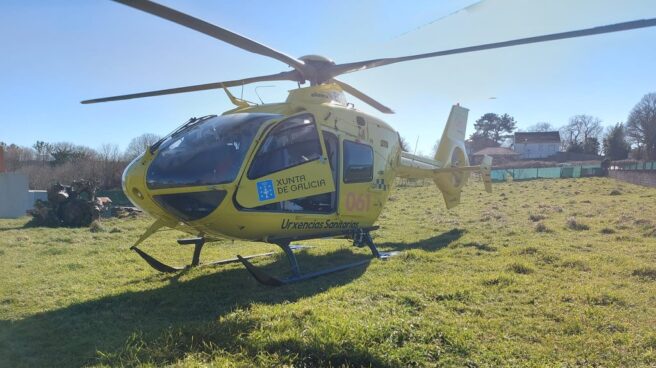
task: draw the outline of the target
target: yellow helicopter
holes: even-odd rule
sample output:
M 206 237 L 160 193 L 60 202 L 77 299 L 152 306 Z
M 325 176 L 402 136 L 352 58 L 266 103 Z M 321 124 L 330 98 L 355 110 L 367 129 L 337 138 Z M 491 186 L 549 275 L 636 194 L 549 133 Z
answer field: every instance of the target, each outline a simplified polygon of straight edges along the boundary
M 258 281 L 267 285 L 279 285 L 294 282 L 361 265 L 367 260 L 309 273 L 301 273 L 291 241 L 335 237 L 352 239 L 356 246 L 369 246 L 374 257 L 384 259 L 395 254 L 379 252 L 371 238 L 370 233 L 387 200 L 396 177 L 432 179 L 443 194 L 447 209 L 459 204 L 462 189 L 472 172 L 480 172 L 486 191 L 491 192 L 491 158 L 485 157 L 480 166 L 469 166 L 464 144 L 468 110 L 458 105 L 452 107 L 435 158 L 429 159 L 402 152 L 398 132 L 380 119 L 362 112 L 346 101 L 345 91 L 383 113 L 393 113 L 391 109 L 335 77 L 344 74 L 405 61 L 655 26 L 656 19 L 641 20 L 593 28 L 415 55 L 338 64 L 323 56 L 309 55 L 297 59 L 225 29 L 159 4 L 143 0 L 118 0 L 118 2 L 195 30 L 248 51 L 276 59 L 290 66 L 293 70 L 264 76 L 82 101 L 86 104 L 213 89 L 224 89 L 235 108 L 222 114 L 193 118 L 154 144 L 127 166 L 122 177 L 123 190 L 134 204 L 157 219 L 131 248 L 157 270 L 163 272 L 176 272 L 187 268 L 165 265 L 137 247 L 152 234 L 164 228 L 173 228 L 192 234 L 193 238 L 177 240 L 181 244 L 195 244 L 191 266 L 200 266 L 200 254 L 204 244 L 224 238 L 268 242 L 280 246 L 289 259 L 292 276 L 282 279 L 268 274 L 254 266 L 249 259 L 270 253 L 205 263 L 210 266 L 240 261 Z M 300 87 L 290 91 L 286 102 L 255 105 L 232 95 L 227 88 L 263 81 L 295 81 Z M 308 81 L 309 87 L 299 88 Z

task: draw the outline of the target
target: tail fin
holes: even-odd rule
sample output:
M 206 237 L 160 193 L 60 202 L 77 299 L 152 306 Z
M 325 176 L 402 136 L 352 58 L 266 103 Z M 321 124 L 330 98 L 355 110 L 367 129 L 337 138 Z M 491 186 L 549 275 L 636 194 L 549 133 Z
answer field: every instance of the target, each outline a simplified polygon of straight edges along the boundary
M 440 142 L 434 160 L 424 158 L 403 152 L 401 155 L 399 169 L 397 173 L 398 177 L 413 178 L 432 178 L 442 193 L 448 209 L 460 204 L 461 191 L 468 180 L 470 172 L 480 172 L 487 192 L 491 192 L 491 177 L 492 157 L 485 156 L 480 166 L 470 166 L 465 147 L 465 138 L 468 110 L 455 104 L 452 108 Z
M 464 142 L 465 138 L 468 113 L 469 110 L 458 105 L 453 105 L 435 156 L 435 160 L 439 162 L 443 168 L 449 168 L 469 166 L 469 161 L 467 156 Z M 437 174 L 433 179 L 443 195 L 447 208 L 452 208 L 460 203 L 460 199 L 462 187 L 467 183 L 469 176 L 469 171 L 451 171 Z
M 460 162 L 463 164 L 468 165 L 464 142 L 466 134 L 466 129 L 468 114 L 469 110 L 458 105 L 454 105 L 452 108 L 435 156 L 435 160 L 441 162 L 445 168 L 447 166 L 451 163 L 455 147 L 460 149 L 466 162 Z

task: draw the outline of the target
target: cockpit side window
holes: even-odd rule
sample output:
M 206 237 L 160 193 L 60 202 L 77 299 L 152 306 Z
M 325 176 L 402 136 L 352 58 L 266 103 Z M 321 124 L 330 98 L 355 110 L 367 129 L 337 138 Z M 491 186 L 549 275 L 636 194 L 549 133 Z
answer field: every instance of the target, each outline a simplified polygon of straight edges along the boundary
M 233 114 L 229 115 L 210 117 L 189 128 L 173 134 L 162 142 L 157 151 L 156 156 L 147 171 L 147 187 L 153 189 L 220 184 L 234 181 L 242 165 L 250 146 L 263 123 L 280 116 L 273 114 Z
M 316 126 L 312 115 L 303 115 L 294 117 L 280 123 L 271 130 L 259 149 L 251 164 L 248 174 L 248 179 L 254 179 L 298 165 L 319 159 L 322 154 L 321 146 Z

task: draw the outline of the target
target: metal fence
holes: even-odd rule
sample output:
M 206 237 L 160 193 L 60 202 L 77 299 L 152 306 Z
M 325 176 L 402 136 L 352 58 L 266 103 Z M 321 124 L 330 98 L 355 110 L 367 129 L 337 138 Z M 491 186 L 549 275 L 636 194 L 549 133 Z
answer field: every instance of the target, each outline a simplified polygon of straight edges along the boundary
M 498 182 L 510 180 L 554 179 L 559 178 L 575 178 L 584 177 L 603 176 L 603 171 L 600 165 L 579 165 L 577 166 L 549 167 L 531 168 L 517 168 L 495 169 L 491 170 L 491 178 L 493 182 Z

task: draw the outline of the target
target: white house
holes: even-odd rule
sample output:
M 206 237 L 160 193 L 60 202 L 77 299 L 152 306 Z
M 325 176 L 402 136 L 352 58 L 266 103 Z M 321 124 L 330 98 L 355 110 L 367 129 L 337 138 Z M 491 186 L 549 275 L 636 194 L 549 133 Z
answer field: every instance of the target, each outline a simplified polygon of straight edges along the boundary
M 551 131 L 549 132 L 516 132 L 514 136 L 514 141 L 513 150 L 520 155 L 520 159 L 534 159 L 545 158 L 556 154 L 560 149 L 560 136 L 558 131 Z

